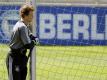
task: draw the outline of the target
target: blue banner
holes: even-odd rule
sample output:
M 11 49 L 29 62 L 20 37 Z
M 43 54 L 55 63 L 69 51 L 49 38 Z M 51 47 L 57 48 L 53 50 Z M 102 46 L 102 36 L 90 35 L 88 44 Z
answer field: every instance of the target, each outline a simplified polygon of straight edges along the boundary
M 18 11 L 20 7 L 21 6 L 12 5 L 14 6 L 8 5 L 0 5 L 0 43 L 8 43 L 10 39 L 11 33 L 11 31 L 16 22 L 19 20 L 19 11 Z
M 41 44 L 56 45 L 107 45 L 107 7 L 93 7 L 75 6 L 77 7 L 71 6 L 38 6 L 37 9 L 37 29 L 37 36 L 39 37 Z

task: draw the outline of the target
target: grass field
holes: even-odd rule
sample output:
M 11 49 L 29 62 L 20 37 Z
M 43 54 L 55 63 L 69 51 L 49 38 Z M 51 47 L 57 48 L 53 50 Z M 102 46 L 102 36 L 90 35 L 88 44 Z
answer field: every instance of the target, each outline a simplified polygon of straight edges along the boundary
M 65 46 L 67 47 L 61 46 L 37 46 L 36 50 L 36 80 L 107 80 L 107 47 L 105 46 Z M 7 74 L 5 64 L 5 58 L 9 49 L 8 49 L 6 45 L 0 45 L 0 76 L 0 80 L 7 80 Z

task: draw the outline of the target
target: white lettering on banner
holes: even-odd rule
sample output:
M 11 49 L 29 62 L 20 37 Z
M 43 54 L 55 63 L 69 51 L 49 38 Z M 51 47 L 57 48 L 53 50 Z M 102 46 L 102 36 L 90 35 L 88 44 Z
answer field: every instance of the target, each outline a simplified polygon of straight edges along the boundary
M 40 20 L 39 18 L 40 22 L 40 25 L 39 30 L 40 34 L 39 35 L 40 39 L 51 39 L 55 38 L 55 35 L 56 33 L 54 25 L 55 25 L 55 19 L 54 15 L 50 14 L 40 14 Z M 46 32 L 46 29 L 50 30 L 48 31 L 50 32 Z M 46 19 L 48 22 L 49 23 L 46 23 Z
M 87 15 L 83 14 L 76 14 L 74 15 L 73 16 L 73 39 L 79 39 L 79 33 L 82 33 L 83 34 L 83 38 L 84 40 L 88 40 L 89 38 L 89 34 L 88 30 L 89 26 L 89 19 Z M 79 21 L 82 21 L 83 23 L 83 25 L 81 26 L 79 25 Z
M 105 40 L 107 40 L 107 14 L 105 17 Z
M 65 20 L 71 20 L 71 15 L 69 14 L 58 14 L 57 17 L 57 27 L 58 25 L 57 30 L 57 38 L 60 39 L 71 39 L 71 33 L 64 32 L 63 30 L 66 29 L 64 30 L 69 29 L 70 31 L 71 26 L 70 28 L 70 24 L 64 23 L 62 22 Z
M 104 40 L 104 33 L 98 33 L 97 28 L 97 15 L 93 14 L 92 16 L 91 14 L 91 39 L 94 40 Z
M 105 40 L 103 39 L 107 40 L 107 17 L 105 14 L 105 32 L 103 31 L 99 33 L 97 27 L 97 14 L 93 14 L 89 15 L 85 14 L 60 14 L 62 13 L 55 15 L 51 13 L 41 13 L 39 19 L 39 38 L 42 39 L 55 39 L 55 38 L 63 40 L 68 39 L 78 40 L 79 38 L 79 36 L 80 32 L 83 36 L 83 38 L 82 36 L 83 40 Z M 70 21 L 71 19 L 73 23 L 63 22 L 66 21 Z M 67 31 L 65 32 L 64 30 L 69 30 L 69 32 Z M 80 22 L 82 22 L 82 25 L 80 25 Z M 91 31 L 88 30 L 91 29 Z M 72 28 L 72 32 L 71 30 Z M 49 31 L 46 31 L 47 30 Z

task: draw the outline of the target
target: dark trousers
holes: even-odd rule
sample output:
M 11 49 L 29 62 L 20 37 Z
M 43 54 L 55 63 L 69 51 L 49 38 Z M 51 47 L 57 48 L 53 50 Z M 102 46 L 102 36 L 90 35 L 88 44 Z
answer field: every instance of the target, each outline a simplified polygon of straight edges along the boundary
M 9 78 L 9 80 L 26 80 L 27 72 L 27 56 L 19 53 L 17 53 L 10 51 L 7 57 L 6 62 L 8 72 Z

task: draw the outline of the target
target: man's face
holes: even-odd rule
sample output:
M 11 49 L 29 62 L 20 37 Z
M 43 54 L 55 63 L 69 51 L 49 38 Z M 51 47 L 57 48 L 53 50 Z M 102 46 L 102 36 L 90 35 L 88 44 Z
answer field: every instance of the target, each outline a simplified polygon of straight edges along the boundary
M 26 16 L 27 23 L 28 22 L 32 22 L 33 18 L 33 11 L 30 11 L 28 16 Z

